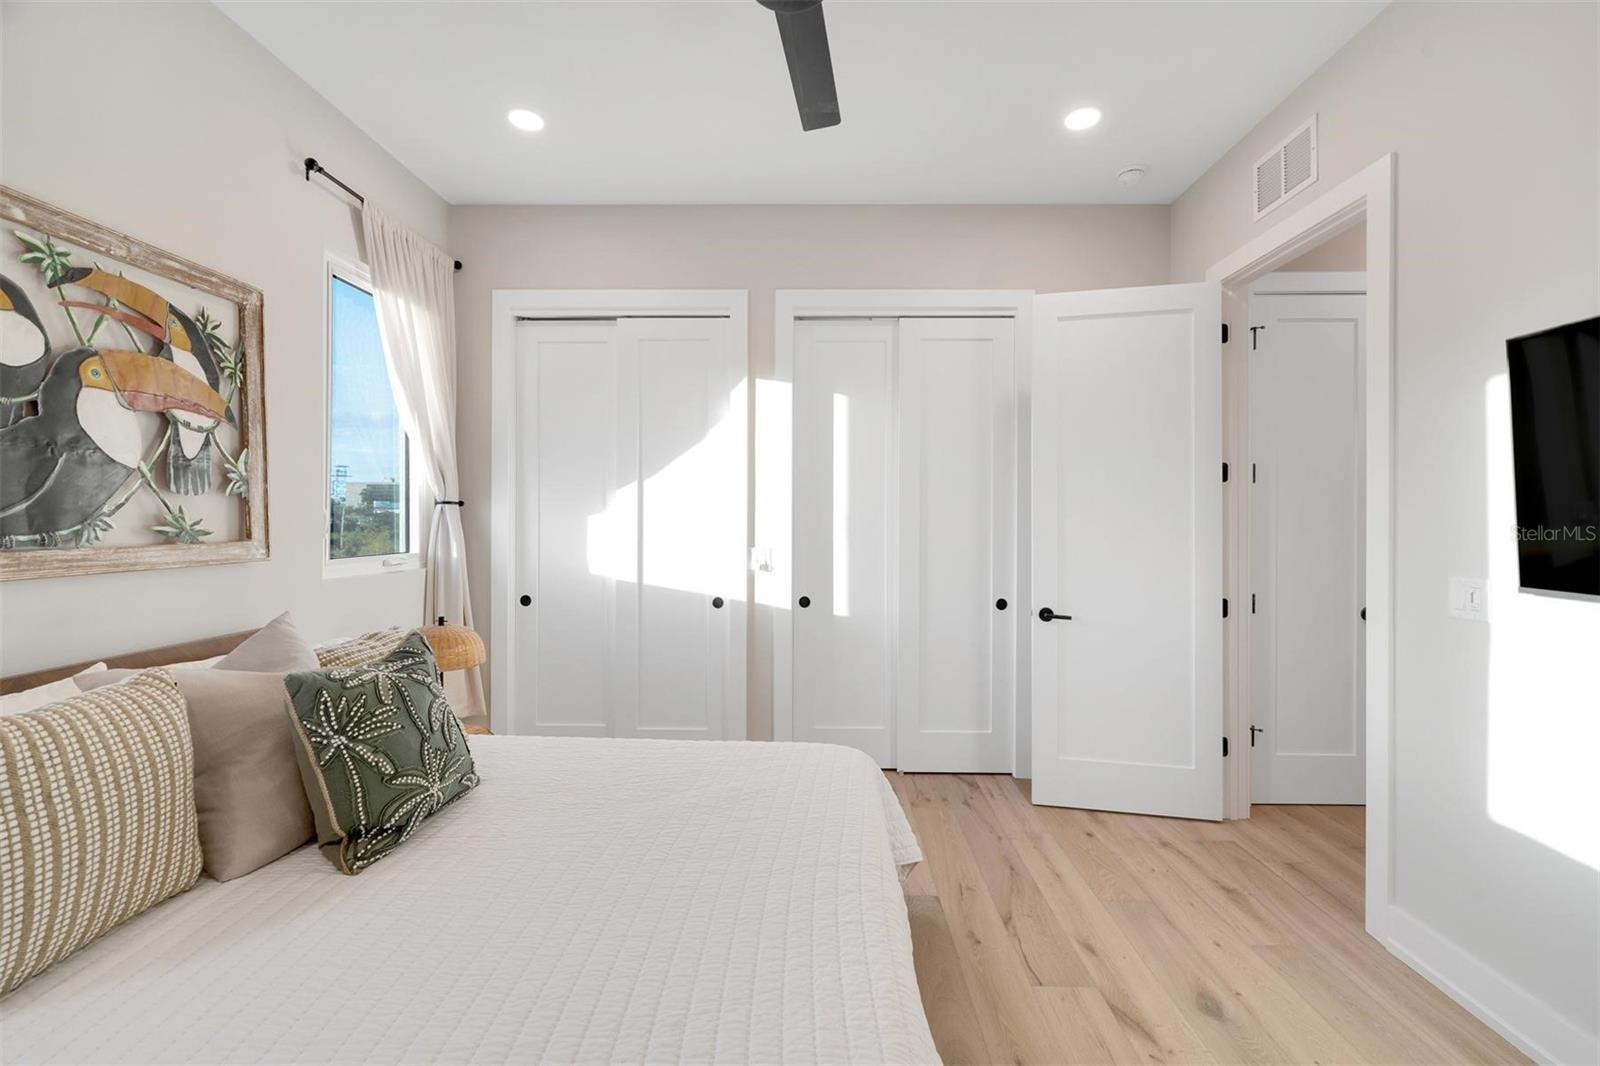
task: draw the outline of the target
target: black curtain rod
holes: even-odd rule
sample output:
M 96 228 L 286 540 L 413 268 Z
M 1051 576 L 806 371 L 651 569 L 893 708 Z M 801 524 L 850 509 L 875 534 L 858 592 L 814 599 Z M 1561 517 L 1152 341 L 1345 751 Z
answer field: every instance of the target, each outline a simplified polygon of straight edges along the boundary
M 363 195 L 331 173 L 313 157 L 306 157 L 303 162 L 305 174 L 305 180 L 309 182 L 311 175 L 316 173 L 321 175 L 360 203 L 365 204 L 365 199 Z M 454 269 L 458 271 L 464 268 L 461 260 L 454 260 Z

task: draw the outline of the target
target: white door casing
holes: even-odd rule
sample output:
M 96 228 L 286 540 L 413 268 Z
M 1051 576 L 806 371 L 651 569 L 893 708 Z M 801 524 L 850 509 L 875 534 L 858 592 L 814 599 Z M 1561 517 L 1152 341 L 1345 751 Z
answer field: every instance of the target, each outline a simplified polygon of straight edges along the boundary
M 1256 600 L 1250 620 L 1250 685 L 1252 801 L 1260 803 L 1365 803 L 1364 624 L 1360 616 L 1363 603 L 1365 295 L 1350 293 L 1255 293 L 1251 296 L 1251 325 L 1258 328 L 1249 356 L 1250 496 L 1251 591 Z M 1280 289 L 1293 276 L 1276 275 Z
M 746 401 L 743 360 L 730 357 L 726 319 L 637 319 L 587 322 L 522 322 L 515 328 L 515 448 L 512 679 L 519 704 L 507 718 L 515 731 L 549 734 L 718 738 L 744 735 Z
M 1036 299 L 1033 362 L 1033 610 L 1033 798 L 1036 803 L 1210 819 L 1223 815 L 1220 287 L 1200 284 L 1042 295 Z M 1045 609 L 1071 618 L 1041 621 Z

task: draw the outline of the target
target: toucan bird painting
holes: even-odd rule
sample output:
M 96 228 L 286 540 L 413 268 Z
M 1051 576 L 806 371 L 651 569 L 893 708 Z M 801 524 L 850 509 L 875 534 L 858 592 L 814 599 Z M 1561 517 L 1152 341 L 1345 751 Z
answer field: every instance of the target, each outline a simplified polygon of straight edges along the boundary
M 85 574 L 267 559 L 266 428 L 262 292 L 250 284 L 0 184 L 0 573 L 0 582 Z
M 221 419 L 227 405 L 220 395 L 198 377 L 159 357 L 127 350 L 84 348 L 67 351 L 55 360 L 38 394 L 39 413 L 0 430 L 0 538 L 33 537 L 51 546 L 76 533 L 103 512 L 114 496 L 138 477 L 145 442 L 138 421 L 140 412 L 181 412 L 200 418 Z
M 99 293 L 137 314 L 114 308 L 107 314 L 124 325 L 153 337 L 160 345 L 159 354 L 182 369 L 204 380 L 213 391 L 221 386 L 221 369 L 204 331 L 193 319 L 151 290 L 124 277 L 108 273 L 97 266 L 72 268 L 61 275 L 61 284 L 79 286 Z M 191 414 L 172 413 L 171 417 L 176 437 L 175 445 L 167 450 L 167 473 L 172 492 L 196 497 L 209 491 L 213 483 L 211 432 L 218 421 L 199 421 Z M 63 300 L 64 306 L 101 311 L 103 306 L 82 301 Z M 225 409 L 222 420 L 234 421 L 231 411 Z
M 0 428 L 9 425 L 25 414 L 28 402 L 33 399 L 47 371 L 50 343 L 45 326 L 24 289 L 14 281 L 0 273 Z

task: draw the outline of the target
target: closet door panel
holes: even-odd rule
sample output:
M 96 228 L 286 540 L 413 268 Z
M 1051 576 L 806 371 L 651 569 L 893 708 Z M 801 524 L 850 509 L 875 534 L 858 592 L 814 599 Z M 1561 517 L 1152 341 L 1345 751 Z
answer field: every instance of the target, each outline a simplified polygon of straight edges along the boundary
M 622 372 L 614 330 L 607 324 L 537 324 L 518 329 L 517 404 L 524 417 L 518 437 L 518 465 L 525 487 L 518 495 L 517 537 L 518 593 L 531 601 L 517 608 L 517 654 L 521 711 L 539 733 L 609 736 L 615 722 L 617 700 L 630 698 L 635 665 L 630 641 L 618 640 L 618 581 L 632 582 L 635 525 L 617 512 L 627 507 L 625 487 L 634 480 L 632 455 L 619 445 L 630 419 L 624 410 Z M 596 552 L 597 515 L 603 532 L 604 550 Z
M 890 395 L 895 327 L 892 321 L 797 322 L 793 390 L 795 560 L 792 610 L 794 739 L 845 744 L 864 750 L 883 766 L 893 766 L 893 701 L 890 670 Z M 803 595 L 810 606 L 798 606 Z
M 899 371 L 899 565 L 897 658 L 898 764 L 902 770 L 1004 772 L 1012 768 L 1013 683 L 1015 456 L 1013 324 L 1009 319 L 905 319 L 900 322 Z M 1009 601 L 1006 611 L 996 608 L 1001 597 Z
M 735 655 L 742 661 L 742 628 L 734 625 L 744 598 L 745 464 L 745 415 L 742 380 L 729 381 L 724 320 L 631 320 L 621 323 L 621 346 L 637 370 L 639 410 L 637 445 L 641 474 L 637 606 L 640 685 L 635 713 L 624 732 L 644 736 L 719 738 L 728 734 L 734 711 L 743 716 L 743 673 L 732 669 Z M 736 627 L 740 648 L 731 648 Z

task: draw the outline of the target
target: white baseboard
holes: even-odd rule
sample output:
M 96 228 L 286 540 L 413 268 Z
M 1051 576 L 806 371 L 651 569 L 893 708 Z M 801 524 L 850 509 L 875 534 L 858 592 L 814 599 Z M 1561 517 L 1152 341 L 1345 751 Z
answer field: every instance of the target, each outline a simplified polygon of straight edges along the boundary
M 1517 1047 L 1540 1063 L 1585 1064 L 1600 1062 L 1600 1035 L 1589 1033 L 1402 908 L 1390 904 L 1384 922 L 1388 950 Z

